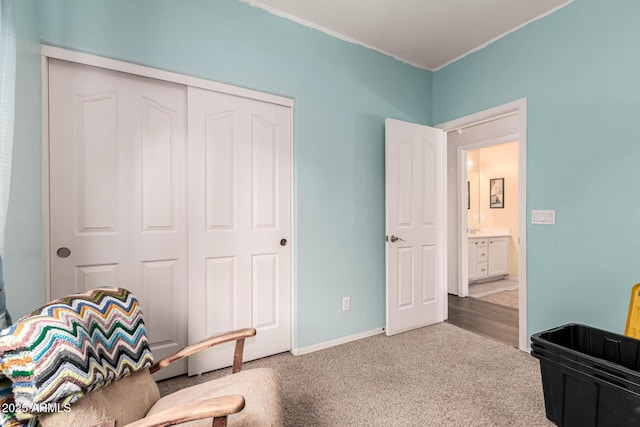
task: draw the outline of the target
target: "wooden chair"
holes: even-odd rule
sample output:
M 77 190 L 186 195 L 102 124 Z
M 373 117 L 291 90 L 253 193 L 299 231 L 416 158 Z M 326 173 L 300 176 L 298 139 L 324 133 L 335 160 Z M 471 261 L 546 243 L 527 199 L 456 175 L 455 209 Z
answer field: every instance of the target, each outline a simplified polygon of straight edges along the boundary
M 255 328 L 242 329 L 214 336 L 187 347 L 171 356 L 151 364 L 151 357 L 137 300 L 128 291 L 117 288 L 95 290 L 54 301 L 19 321 L 0 336 L 0 368 L 5 380 L 10 378 L 13 397 L 0 403 L 34 411 L 15 412 L 15 419 L 36 417 L 43 427 L 83 426 L 138 427 L 166 426 L 189 422 L 189 426 L 275 426 L 282 425 L 282 395 L 279 377 L 274 370 L 261 368 L 242 371 L 242 359 L 245 340 L 256 335 Z M 231 375 L 177 391 L 161 398 L 152 374 L 176 361 L 216 345 L 234 341 L 235 345 Z M 4 420 L 6 425 L 23 425 L 15 420 Z M 32 373 L 25 377 L 26 370 Z M 24 389 L 25 382 L 31 385 Z M 12 414 L 1 414 L 6 418 Z

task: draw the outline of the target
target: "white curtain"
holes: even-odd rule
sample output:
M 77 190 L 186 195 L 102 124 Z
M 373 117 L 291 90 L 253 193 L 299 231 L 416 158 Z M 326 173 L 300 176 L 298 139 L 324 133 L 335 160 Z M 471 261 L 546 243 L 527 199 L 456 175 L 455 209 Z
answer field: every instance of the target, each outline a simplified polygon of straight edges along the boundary
M 4 234 L 9 197 L 12 153 L 14 125 L 15 89 L 16 57 L 15 14 L 15 0 L 0 0 L 1 4 L 0 15 L 0 135 L 0 256 L 4 256 Z
M 15 100 L 16 54 L 15 9 L 15 0 L 0 0 L 0 140 L 0 327 L 4 327 L 9 317 L 6 313 L 6 301 L 4 289 L 4 283 L 2 261 L 5 251 L 4 238 L 10 187 L 11 168 L 14 128 Z

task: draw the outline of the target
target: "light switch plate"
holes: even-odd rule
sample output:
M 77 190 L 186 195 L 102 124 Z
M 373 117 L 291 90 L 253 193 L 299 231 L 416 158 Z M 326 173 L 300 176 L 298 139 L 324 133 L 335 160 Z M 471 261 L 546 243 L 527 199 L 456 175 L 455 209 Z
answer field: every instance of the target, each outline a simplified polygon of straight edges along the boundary
M 532 224 L 549 225 L 555 225 L 555 210 L 532 210 L 531 221 Z

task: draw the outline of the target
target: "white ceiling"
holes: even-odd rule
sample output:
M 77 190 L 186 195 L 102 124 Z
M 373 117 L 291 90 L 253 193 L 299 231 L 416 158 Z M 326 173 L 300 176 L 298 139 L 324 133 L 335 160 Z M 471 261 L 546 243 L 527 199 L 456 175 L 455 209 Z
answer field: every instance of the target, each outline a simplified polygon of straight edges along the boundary
M 331 35 L 372 48 L 419 67 L 431 70 L 436 70 L 478 49 L 510 32 L 567 4 L 573 0 L 242 0 L 275 14 L 323 31 Z

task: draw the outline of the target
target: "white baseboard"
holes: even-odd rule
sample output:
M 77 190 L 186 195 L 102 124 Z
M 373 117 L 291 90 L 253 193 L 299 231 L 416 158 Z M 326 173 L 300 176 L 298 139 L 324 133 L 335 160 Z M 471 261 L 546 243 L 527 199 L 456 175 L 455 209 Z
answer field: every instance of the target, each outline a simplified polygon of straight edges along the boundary
M 295 356 L 306 354 L 321 350 L 361 339 L 373 336 L 380 334 L 384 332 L 384 328 L 378 328 L 370 331 L 352 335 L 314 345 L 301 348 L 295 348 L 290 351 Z

